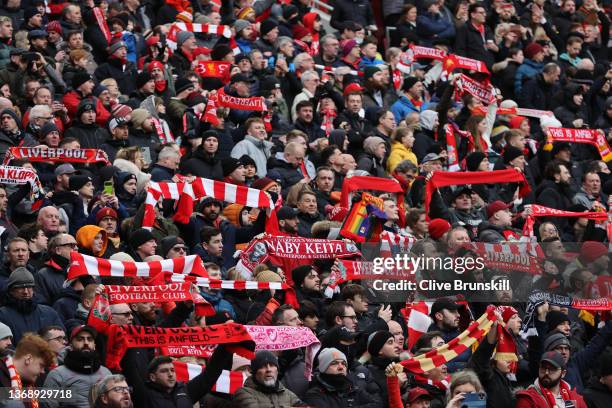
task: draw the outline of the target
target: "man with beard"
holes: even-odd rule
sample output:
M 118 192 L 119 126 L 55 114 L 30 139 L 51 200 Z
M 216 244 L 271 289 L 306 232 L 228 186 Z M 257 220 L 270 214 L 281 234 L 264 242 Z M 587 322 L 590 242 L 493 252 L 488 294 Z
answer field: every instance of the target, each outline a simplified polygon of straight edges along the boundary
M 309 190 L 304 190 L 299 194 L 297 206 L 299 223 L 298 228 L 298 235 L 302 237 L 308 238 L 312 237 L 311 230 L 312 226 L 315 222 L 323 220 L 323 216 L 319 212 L 317 206 L 317 199 L 316 195 L 312 190 L 308 189 Z
M 35 282 L 33 275 L 26 268 L 20 267 L 12 272 L 7 283 L 8 293 L 5 299 L 5 305 L 0 310 L 0 320 L 9 326 L 13 334 L 14 342 L 18 343 L 26 332 L 36 332 L 46 326 L 55 325 L 64 327 L 57 313 L 51 307 L 39 304 L 34 298 Z
M 291 277 L 293 281 L 295 292 L 298 302 L 305 300 L 311 301 L 317 307 L 320 314 L 324 313 L 325 299 L 321 291 L 321 280 L 317 271 L 313 269 L 311 265 L 303 265 L 293 269 L 291 272 Z
M 363 94 L 363 104 L 365 108 L 381 108 L 388 109 L 397 98 L 398 97 L 389 91 L 388 84 L 385 84 L 385 76 L 382 69 L 387 69 L 385 65 L 373 65 L 365 68 L 364 73 L 365 90 Z
M 516 408 L 533 408 L 567 406 L 567 402 L 573 401 L 572 407 L 581 408 L 588 408 L 582 397 L 568 383 L 562 380 L 567 371 L 566 363 L 563 357 L 557 352 L 550 351 L 543 354 L 540 360 L 539 366 L 538 377 L 532 385 L 526 390 L 517 393 L 517 401 Z
M 298 229 L 299 221 L 296 210 L 294 208 L 287 206 L 283 206 L 277 211 L 277 216 L 279 227 L 280 232 L 285 236 L 298 236 Z
M 279 365 L 277 357 L 271 352 L 264 350 L 257 353 L 251 364 L 252 377 L 248 378 L 243 387 L 238 390 L 234 396 L 232 407 L 239 408 L 274 407 L 288 407 L 307 406 L 293 392 L 285 388 L 283 384 L 278 381 L 278 369 Z
M 460 334 L 459 328 L 460 314 L 458 310 L 460 306 L 454 302 L 446 298 L 441 298 L 434 302 L 431 309 L 430 316 L 433 322 L 427 331 L 439 331 L 443 333 L 443 340 L 447 343 Z M 465 367 L 465 363 L 469 360 L 472 351 L 468 349 L 448 363 L 449 372 L 457 371 Z
M 91 397 L 92 397 L 91 406 L 93 407 L 106 408 L 133 408 L 133 404 L 131 400 L 130 389 L 123 375 L 116 374 L 114 375 L 109 375 L 95 385 Z
M 70 263 L 70 253 L 77 250 L 77 243 L 74 237 L 68 234 L 58 234 L 49 241 L 48 247 L 49 259 L 44 266 L 36 275 L 37 296 L 40 298 L 41 303 L 48 305 L 52 305 L 60 296 L 67 273 L 67 270 Z
M 70 340 L 70 346 L 67 348 L 63 365 L 60 366 L 50 371 L 44 383 L 44 387 L 54 389 L 69 388 L 72 392 L 72 399 L 71 404 L 78 406 L 88 406 L 88 399 L 90 387 L 112 373 L 100 363 L 100 358 L 96 349 L 95 339 L 97 335 L 96 330 L 90 326 L 82 325 L 72 329 Z M 41 407 L 46 408 L 58 407 L 61 405 L 59 400 L 46 399 L 41 401 Z
M 560 161 L 556 160 L 546 165 L 544 172 L 544 179 L 538 187 L 536 191 L 536 203 L 551 208 L 568 211 L 571 205 L 571 200 L 574 194 L 571 188 L 571 174 L 566 164 Z M 549 221 L 553 222 L 561 234 L 560 238 L 564 241 L 572 242 L 572 233 L 568 223 L 567 217 L 547 217 L 541 221 Z
M 367 384 L 365 387 L 365 391 L 376 399 L 380 401 L 380 407 L 389 407 L 388 392 L 385 374 L 385 370 L 388 365 L 393 362 L 398 362 L 401 350 L 394 337 L 388 330 L 375 332 L 368 340 L 367 350 L 371 357 L 370 363 L 365 366 L 369 372 Z M 399 374 L 400 387 L 405 391 L 408 384 L 406 374 Z
M 365 407 L 377 407 L 381 406 L 381 401 L 376 400 L 374 396 L 370 395 L 363 390 L 355 386 L 348 374 L 348 364 L 347 357 L 339 350 L 335 348 L 325 348 L 318 354 L 318 372 L 309 389 L 304 397 L 304 401 L 310 405 L 318 407 L 352 406 Z

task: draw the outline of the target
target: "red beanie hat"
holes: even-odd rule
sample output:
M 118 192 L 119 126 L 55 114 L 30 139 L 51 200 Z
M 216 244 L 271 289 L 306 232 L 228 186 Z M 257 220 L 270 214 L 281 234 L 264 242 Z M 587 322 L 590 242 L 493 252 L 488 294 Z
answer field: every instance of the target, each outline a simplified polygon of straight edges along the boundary
M 594 241 L 585 241 L 582 246 L 580 252 L 580 257 L 584 262 L 589 263 L 594 261 L 600 257 L 604 256 L 608 254 L 608 250 L 607 246 L 600 242 Z
M 440 238 L 447 232 L 451 229 L 451 224 L 446 220 L 439 218 L 437 218 L 430 221 L 428 229 L 429 230 L 429 234 L 432 239 L 436 240 Z
M 499 306 L 498 309 L 502 316 L 504 323 L 507 323 L 514 315 L 518 314 L 518 312 L 514 307 L 510 306 Z
M 527 119 L 526 117 L 517 115 L 517 116 L 512 117 L 510 121 L 510 128 L 513 129 L 518 129 L 523 121 Z

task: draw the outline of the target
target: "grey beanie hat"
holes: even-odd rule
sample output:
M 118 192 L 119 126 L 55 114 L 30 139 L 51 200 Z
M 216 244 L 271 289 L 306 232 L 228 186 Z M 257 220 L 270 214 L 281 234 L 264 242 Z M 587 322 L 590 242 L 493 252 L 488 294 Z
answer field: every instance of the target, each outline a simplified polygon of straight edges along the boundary
M 177 46 L 180 47 L 186 41 L 191 38 L 195 38 L 195 37 L 194 33 L 187 31 L 180 31 L 176 36 L 177 42 Z
M 123 47 L 125 47 L 127 50 L 127 46 L 125 42 L 121 41 L 117 41 L 117 42 L 112 43 L 109 48 L 109 53 L 112 54 L 113 54 L 118 50 Z
M 19 288 L 28 287 L 35 287 L 35 281 L 32 273 L 24 267 L 18 267 L 11 273 L 7 282 L 7 288 L 11 289 L 11 288 L 15 287 Z
M 251 24 L 249 21 L 241 19 L 239 19 L 235 21 L 233 26 L 234 26 L 236 33 L 238 33 L 247 27 L 251 25 Z
M 348 363 L 346 355 L 339 350 L 333 347 L 331 348 L 326 348 L 321 351 L 318 356 L 318 368 L 319 372 L 324 373 L 334 360 L 343 360 L 347 365 Z
M 13 335 L 11 329 L 5 324 L 1 322 L 0 323 L 0 340 L 4 339 L 8 337 L 13 337 Z
M 545 338 L 543 345 L 545 351 L 550 351 L 561 345 L 565 345 L 569 347 L 570 343 L 568 339 L 565 335 L 561 333 L 555 332 Z

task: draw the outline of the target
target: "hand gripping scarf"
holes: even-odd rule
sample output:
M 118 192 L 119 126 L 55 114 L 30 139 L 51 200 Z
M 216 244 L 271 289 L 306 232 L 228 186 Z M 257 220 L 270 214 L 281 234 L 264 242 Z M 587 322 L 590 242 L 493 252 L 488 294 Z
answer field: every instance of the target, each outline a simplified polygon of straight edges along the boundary
M 223 370 L 212 389 L 213 392 L 228 394 L 233 395 L 238 389 L 242 387 L 244 383 L 249 376 L 247 372 L 241 371 L 235 371 Z M 173 361 L 177 381 L 184 382 L 188 382 L 196 377 L 205 371 L 205 366 L 198 364 Z
M 556 209 L 534 204 L 529 205 L 531 209 L 531 213 L 527 215 L 526 221 L 523 230 L 523 234 L 527 236 L 534 236 L 534 228 L 535 218 L 542 217 L 575 217 L 591 219 L 601 221 L 607 220 L 608 214 L 604 212 L 593 211 L 589 212 L 573 212 Z

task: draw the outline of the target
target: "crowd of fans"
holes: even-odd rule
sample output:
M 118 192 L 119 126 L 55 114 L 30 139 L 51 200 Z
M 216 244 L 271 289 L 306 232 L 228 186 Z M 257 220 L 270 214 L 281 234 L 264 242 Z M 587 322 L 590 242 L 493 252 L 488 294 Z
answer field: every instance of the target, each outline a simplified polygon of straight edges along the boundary
M 612 203 L 611 167 L 593 144 L 550 142 L 548 128 L 593 129 L 612 143 L 612 66 L 610 62 L 610 2 L 593 0 L 415 0 L 383 0 L 378 14 L 367 0 L 334 0 L 329 33 L 309 0 L 169 0 L 80 1 L 2 0 L 0 7 L 0 156 L 6 165 L 34 172 L 38 182 L 22 183 L 3 172 L 0 189 L 1 264 L 0 273 L 0 384 L 8 390 L 71 389 L 71 399 L 1 397 L 7 407 L 256 407 L 548 407 L 603 408 L 612 405 L 612 316 L 609 309 L 589 312 L 550 301 L 531 305 L 511 290 L 491 291 L 491 302 L 499 309 L 492 327 L 475 345 L 419 374 L 397 363 L 452 344 L 466 326 L 463 316 L 479 317 L 489 302 L 480 297 L 429 296 L 430 329 L 418 334 L 409 328 L 406 305 L 412 301 L 388 302 L 373 295 L 360 280 L 341 284 L 332 296 L 324 294 L 336 265 L 333 258 L 286 270 L 268 261 L 248 274 L 237 267 L 236 253 L 264 234 L 272 212 L 213 197 L 197 199 L 187 224 L 172 220 L 178 209 L 171 200 L 158 200 L 152 229 L 142 228 L 148 189 L 154 183 L 189 183 L 200 177 L 267 192 L 274 204 L 279 236 L 336 240 L 350 210 L 341 199 L 343 185 L 355 175 L 396 180 L 403 190 L 398 195 L 371 191 L 380 198 L 382 231 L 412 242 L 412 255 L 464 257 L 467 242 L 503 243 L 529 240 L 521 232 L 534 204 L 569 212 L 607 213 Z M 111 324 L 163 327 L 207 326 L 229 323 L 308 327 L 321 341 L 311 381 L 305 377 L 306 350 L 258 351 L 250 362 L 221 344 L 207 361 L 185 356 L 179 360 L 206 365 L 205 371 L 186 382 L 178 381 L 173 359 L 152 348 L 131 348 L 121 362 L 121 373 L 105 367 L 107 335 L 87 324 L 94 301 L 108 284 L 129 285 L 133 280 L 87 276 L 66 280 L 73 252 L 124 262 L 149 262 L 198 254 L 210 278 L 232 281 L 291 282 L 300 308 L 285 304 L 285 291 L 200 288 L 200 294 L 216 311 L 215 316 L 195 316 L 193 301 L 177 302 L 172 309 L 157 303 L 110 304 Z M 607 223 L 592 217 L 538 217 L 534 234 L 543 252 L 542 273 L 519 275 L 531 290 L 578 299 L 593 297 L 593 283 L 610 277 Z M 493 101 L 462 91 L 460 71 L 447 72 L 446 59 L 411 58 L 415 45 L 480 61 L 487 69 L 463 73 L 492 89 Z M 34 151 L 98 149 L 104 160 L 44 161 L 15 151 L 28 147 Z M 520 195 L 517 182 L 478 184 L 481 172 L 514 169 L 524 176 L 531 192 Z M 229 394 L 212 388 L 223 369 L 249 373 L 242 387 Z M 434 190 L 426 207 L 432 175 L 447 171 L 469 171 L 462 184 Z M 463 279 L 513 279 L 491 268 Z M 501 336 L 515 344 L 514 365 L 500 351 Z M 266 110 L 238 109 L 263 96 Z M 524 335 L 521 322 L 530 315 L 535 332 Z M 520 117 L 517 107 L 536 114 Z

